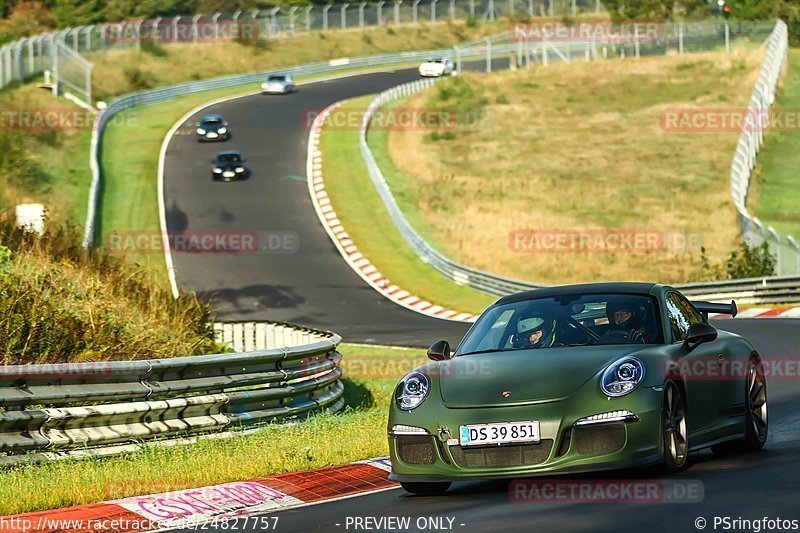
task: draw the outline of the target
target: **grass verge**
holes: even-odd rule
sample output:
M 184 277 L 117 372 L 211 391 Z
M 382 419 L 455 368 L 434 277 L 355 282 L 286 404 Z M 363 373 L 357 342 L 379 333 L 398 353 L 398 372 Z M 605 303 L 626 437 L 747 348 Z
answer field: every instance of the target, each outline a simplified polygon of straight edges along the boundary
M 731 54 L 713 53 L 555 65 L 481 75 L 463 74 L 401 103 L 410 108 L 449 110 L 467 118 L 453 128 L 434 130 L 391 130 L 387 140 L 378 136 L 370 142 L 379 153 L 388 150 L 398 170 L 387 176 L 393 189 L 398 191 L 402 209 L 454 260 L 498 274 L 550 284 L 587 281 L 644 279 L 670 283 L 702 279 L 706 274 L 699 249 L 704 246 L 712 262 L 722 261 L 738 243 L 736 215 L 729 194 L 729 165 L 738 138 L 735 132 L 668 131 L 662 126 L 661 115 L 668 110 L 727 108 L 746 105 L 763 58 L 763 51 L 736 49 Z M 527 236 L 530 229 L 555 238 L 574 234 L 599 237 L 598 246 L 579 252 L 554 253 L 529 239 L 520 243 L 513 239 L 516 230 Z M 660 245 L 634 249 L 635 253 L 611 253 L 603 249 L 606 236 L 623 232 L 660 235 Z
M 196 487 L 231 481 L 252 479 L 280 473 L 345 463 L 388 454 L 385 430 L 390 398 L 397 381 L 406 372 L 424 360 L 424 353 L 419 350 L 342 344 L 339 349 L 344 355 L 346 410 L 340 414 L 315 416 L 295 425 L 270 425 L 253 435 L 234 437 L 223 441 L 209 440 L 177 447 L 155 447 L 125 456 L 79 461 L 63 461 L 0 472 L 0 515 L 57 508 L 130 496 Z M 342 435 L 347 435 L 347 446 L 342 446 Z
M 755 214 L 762 222 L 784 234 L 800 238 L 800 159 L 800 132 L 796 129 L 788 129 L 784 131 L 770 131 L 765 136 L 765 141 L 760 153 L 752 185 L 751 202 Z M 789 53 L 788 73 L 784 81 L 775 103 L 774 109 L 776 113 L 795 114 L 800 107 L 800 49 L 791 49 Z
M 411 292 L 416 296 L 448 308 L 466 312 L 479 313 L 492 302 L 492 297 L 449 281 L 429 265 L 423 262 L 405 242 L 390 217 L 371 180 L 361 157 L 357 129 L 347 127 L 337 129 L 329 126 L 323 128 L 320 144 L 321 151 L 325 154 L 324 161 L 325 185 L 333 206 L 343 226 L 364 255 L 393 283 Z M 347 102 L 344 109 L 353 109 L 357 113 L 365 108 L 373 97 L 369 96 Z

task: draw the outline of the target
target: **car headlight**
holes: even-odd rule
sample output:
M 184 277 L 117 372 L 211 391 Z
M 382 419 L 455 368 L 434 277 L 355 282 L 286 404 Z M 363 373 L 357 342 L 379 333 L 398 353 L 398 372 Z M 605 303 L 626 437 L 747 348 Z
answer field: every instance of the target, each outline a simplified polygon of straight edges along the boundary
M 414 372 L 405 377 L 398 388 L 398 392 L 396 398 L 397 403 L 400 409 L 409 411 L 419 406 L 426 398 L 430 390 L 430 380 L 428 376 L 420 372 Z
M 614 397 L 622 396 L 631 392 L 641 383 L 645 375 L 645 367 L 641 361 L 633 357 L 625 357 L 610 365 L 603 374 L 601 381 L 601 389 L 603 393 L 609 396 Z
M 218 168 L 213 168 L 213 172 L 216 173 L 221 173 L 222 171 L 222 169 Z
M 243 172 L 244 172 L 244 167 L 243 167 L 240 166 L 235 168 L 235 171 L 240 173 Z
M 206 132 L 207 131 L 201 128 L 197 128 L 196 132 L 201 135 L 204 135 Z
M 223 127 L 218 130 L 219 135 L 220 134 L 225 134 L 227 131 L 228 130 L 224 127 Z
M 269 86 L 269 84 L 267 83 L 262 83 L 261 86 L 262 89 L 267 89 Z

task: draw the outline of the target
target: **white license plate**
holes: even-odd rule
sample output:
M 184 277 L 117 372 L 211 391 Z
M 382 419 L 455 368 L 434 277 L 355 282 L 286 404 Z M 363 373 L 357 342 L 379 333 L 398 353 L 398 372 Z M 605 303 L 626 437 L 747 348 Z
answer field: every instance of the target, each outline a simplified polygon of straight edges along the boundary
M 234 177 L 235 175 L 236 174 L 232 171 L 225 171 L 224 173 L 223 171 L 223 176 L 226 177 Z
M 213 132 L 209 132 L 207 135 L 208 138 L 215 138 L 219 135 L 217 133 Z
M 538 421 L 523 421 L 517 422 L 465 425 L 460 426 L 460 446 L 485 445 L 511 443 L 540 443 L 540 430 Z

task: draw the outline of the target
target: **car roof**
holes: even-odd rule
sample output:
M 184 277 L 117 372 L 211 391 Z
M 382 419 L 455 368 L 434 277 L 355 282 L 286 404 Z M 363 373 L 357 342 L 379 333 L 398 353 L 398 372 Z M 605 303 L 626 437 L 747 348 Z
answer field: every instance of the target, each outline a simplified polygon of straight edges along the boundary
M 228 150 L 226 151 L 222 151 L 217 154 L 218 158 L 222 156 L 229 155 L 241 155 L 239 151 L 232 150 Z
M 650 294 L 658 285 L 654 283 L 638 282 L 611 282 L 607 283 L 598 283 L 582 284 L 559 286 L 536 289 L 513 294 L 500 298 L 494 305 L 498 305 L 538 298 L 566 295 L 585 294 L 624 293 L 625 294 Z
M 207 114 L 202 117 L 203 122 L 204 121 L 209 120 L 221 120 L 221 115 L 217 114 Z

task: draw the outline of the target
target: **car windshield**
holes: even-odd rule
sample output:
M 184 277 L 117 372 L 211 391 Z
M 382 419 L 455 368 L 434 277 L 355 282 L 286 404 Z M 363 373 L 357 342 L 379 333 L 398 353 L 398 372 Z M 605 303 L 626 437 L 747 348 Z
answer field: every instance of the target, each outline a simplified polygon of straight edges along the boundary
M 201 120 L 204 125 L 214 126 L 218 125 L 222 122 L 221 118 L 217 117 L 208 117 Z
M 663 335 L 655 297 L 643 294 L 566 294 L 561 296 L 514 301 L 492 307 L 483 314 L 469 332 L 459 347 L 456 356 L 495 351 L 541 349 L 574 346 L 627 344 L 663 344 Z
M 432 59 L 428 60 L 428 63 L 443 63 L 444 61 L 444 59 L 440 58 L 435 58 L 437 59 Z
M 238 154 L 221 154 L 217 157 L 219 162 L 228 163 L 236 163 L 241 161 L 241 156 Z
M 269 82 L 281 82 L 286 81 L 286 76 L 282 75 L 271 75 L 267 78 Z

